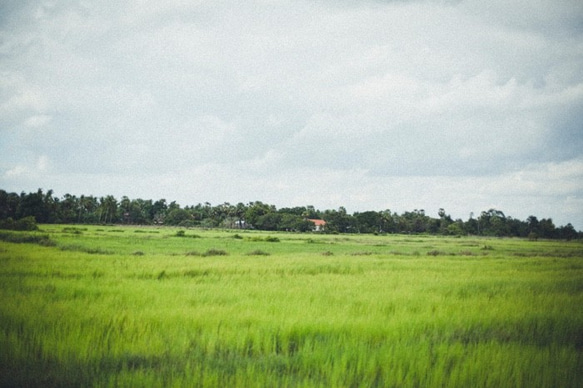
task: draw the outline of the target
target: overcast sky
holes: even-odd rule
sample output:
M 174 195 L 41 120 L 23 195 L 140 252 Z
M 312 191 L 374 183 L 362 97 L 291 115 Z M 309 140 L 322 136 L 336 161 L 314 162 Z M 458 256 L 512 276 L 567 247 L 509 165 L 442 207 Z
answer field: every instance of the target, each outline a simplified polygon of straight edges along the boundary
M 578 0 L 528 0 L 340 1 L 336 0 L 164 1 L 42 1 L 0 0 L 0 188 L 12 192 L 53 189 L 57 197 L 67 194 L 175 200 L 182 205 L 234 203 L 259 200 L 280 207 L 312 205 L 322 210 L 344 206 L 349 212 L 388 209 L 398 212 L 422 209 L 435 218 L 440 206 L 455 218 L 465 219 L 493 207 L 521 220 L 533 215 L 583 229 L 583 2 Z

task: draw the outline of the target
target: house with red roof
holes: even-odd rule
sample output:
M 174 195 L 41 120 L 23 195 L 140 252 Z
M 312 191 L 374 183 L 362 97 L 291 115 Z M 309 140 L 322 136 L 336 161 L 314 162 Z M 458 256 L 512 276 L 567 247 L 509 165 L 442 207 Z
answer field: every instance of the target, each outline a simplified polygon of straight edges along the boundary
M 324 230 L 322 229 L 324 229 L 326 225 L 326 221 L 319 219 L 307 219 L 314 224 L 313 231 L 319 232 Z

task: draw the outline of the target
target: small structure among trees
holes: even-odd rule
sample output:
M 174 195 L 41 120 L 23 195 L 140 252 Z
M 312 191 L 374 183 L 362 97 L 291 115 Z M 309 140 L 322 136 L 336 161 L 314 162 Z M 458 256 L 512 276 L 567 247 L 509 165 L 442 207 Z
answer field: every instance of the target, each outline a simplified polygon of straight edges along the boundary
M 319 232 L 323 231 L 326 225 L 326 221 L 319 219 L 309 219 L 307 220 L 311 222 L 314 224 L 313 229 L 313 231 L 318 232 Z

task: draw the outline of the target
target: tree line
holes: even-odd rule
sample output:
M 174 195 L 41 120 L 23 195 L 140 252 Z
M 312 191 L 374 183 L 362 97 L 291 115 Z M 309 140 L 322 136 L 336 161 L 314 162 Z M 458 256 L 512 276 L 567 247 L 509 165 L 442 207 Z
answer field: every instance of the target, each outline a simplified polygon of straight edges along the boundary
M 274 231 L 311 231 L 314 227 L 313 218 L 326 221 L 323 233 L 392 233 L 495 236 L 559 239 L 569 240 L 583 238 L 583 232 L 577 231 L 570 223 L 564 226 L 557 227 L 550 218 L 539 219 L 533 215 L 524 220 L 515 219 L 496 209 L 483 210 L 476 218 L 471 214 L 468 220 L 454 219 L 443 209 L 439 209 L 435 218 L 427 215 L 423 209 L 403 212 L 399 214 L 390 210 L 356 212 L 349 214 L 344 207 L 322 211 L 310 206 L 283 208 L 257 201 L 246 203 L 212 205 L 208 202 L 183 207 L 174 201 L 169 203 L 164 199 L 155 200 L 131 199 L 124 195 L 120 200 L 111 195 L 101 197 L 66 194 L 62 197 L 54 196 L 52 190 L 17 194 L 0 190 L 0 225 L 10 225 L 17 220 L 33 217 L 39 223 L 166 225 L 189 227 L 251 229 Z

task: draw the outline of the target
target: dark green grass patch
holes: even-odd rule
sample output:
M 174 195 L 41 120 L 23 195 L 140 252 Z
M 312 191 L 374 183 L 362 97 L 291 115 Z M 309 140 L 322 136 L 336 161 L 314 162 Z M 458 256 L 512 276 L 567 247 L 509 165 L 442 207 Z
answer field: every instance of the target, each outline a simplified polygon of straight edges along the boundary
M 0 232 L 0 241 L 19 244 L 37 244 L 43 246 L 55 246 L 56 244 L 48 235 L 20 233 L 18 232 Z
M 218 249 L 213 249 L 209 249 L 201 255 L 205 257 L 210 256 L 227 256 L 228 254 L 228 252 L 224 250 Z
M 175 233 L 175 237 L 190 238 L 199 238 L 202 236 L 195 234 L 185 234 L 187 233 L 183 230 L 180 230 Z
M 69 245 L 66 245 L 58 247 L 63 251 L 70 251 L 81 252 L 89 254 L 110 255 L 114 254 L 115 252 L 110 250 L 104 249 L 97 247 L 89 247 L 78 245 L 73 244 Z
M 269 253 L 259 249 L 256 250 L 252 251 L 248 253 L 247 254 L 247 255 L 252 256 L 268 256 L 271 254 Z

